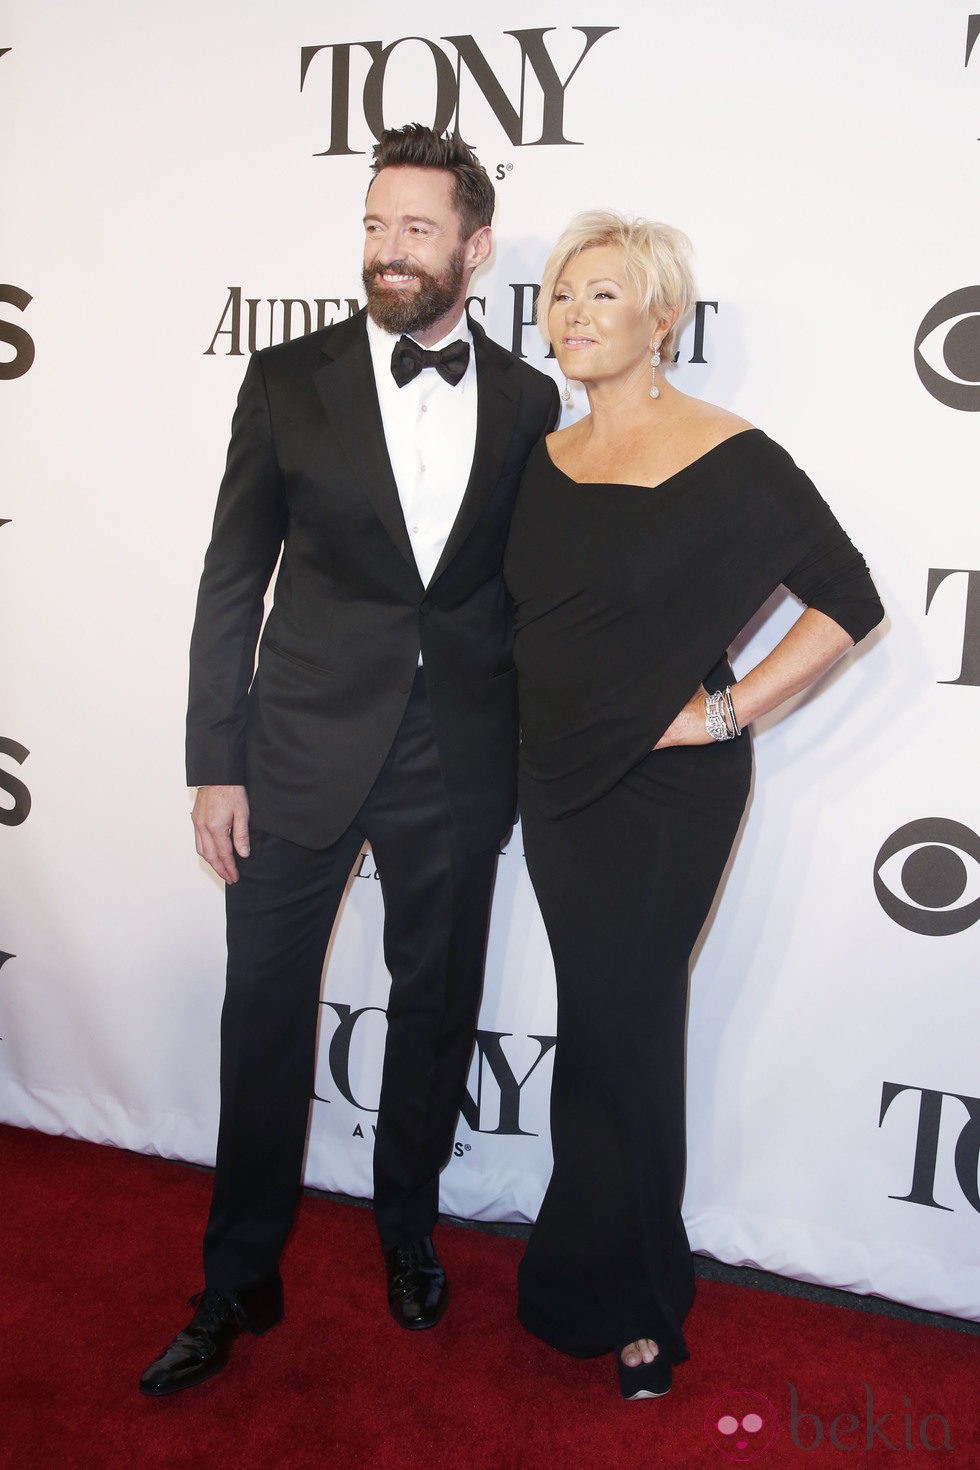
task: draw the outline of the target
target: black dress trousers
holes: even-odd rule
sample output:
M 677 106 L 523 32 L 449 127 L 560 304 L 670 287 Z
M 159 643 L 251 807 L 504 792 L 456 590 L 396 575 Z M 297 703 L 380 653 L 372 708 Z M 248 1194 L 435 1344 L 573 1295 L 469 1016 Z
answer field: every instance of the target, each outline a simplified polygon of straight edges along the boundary
M 384 1250 L 429 1234 L 438 1214 L 439 1173 L 450 1154 L 472 1047 L 480 992 L 497 850 L 468 852 L 453 816 L 439 763 L 424 675 L 419 671 L 396 739 L 374 786 L 348 831 L 328 849 L 309 849 L 253 829 L 250 857 L 239 861 L 240 881 L 226 889 L 228 965 L 221 1029 L 221 1105 L 214 1189 L 204 1246 L 206 1284 L 228 1294 L 273 1282 L 294 1215 L 300 1182 L 313 1085 L 318 1008 L 325 951 L 350 872 L 364 841 L 370 840 L 385 902 L 384 953 L 392 979 L 374 1158 L 376 1220 Z

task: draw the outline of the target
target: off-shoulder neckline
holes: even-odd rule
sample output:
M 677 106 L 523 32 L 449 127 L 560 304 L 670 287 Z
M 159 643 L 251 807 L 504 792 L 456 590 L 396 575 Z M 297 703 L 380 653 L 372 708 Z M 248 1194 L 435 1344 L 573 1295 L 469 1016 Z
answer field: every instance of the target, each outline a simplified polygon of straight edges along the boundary
M 620 488 L 636 490 L 653 491 L 662 489 L 711 457 L 727 446 L 750 435 L 765 433 L 762 429 L 752 426 L 747 429 L 740 430 L 726 438 L 654 485 L 644 485 L 634 482 L 608 481 L 579 481 L 570 476 L 557 465 L 552 457 L 545 437 L 541 442 L 546 459 L 556 473 L 571 485 L 584 489 L 607 488 Z

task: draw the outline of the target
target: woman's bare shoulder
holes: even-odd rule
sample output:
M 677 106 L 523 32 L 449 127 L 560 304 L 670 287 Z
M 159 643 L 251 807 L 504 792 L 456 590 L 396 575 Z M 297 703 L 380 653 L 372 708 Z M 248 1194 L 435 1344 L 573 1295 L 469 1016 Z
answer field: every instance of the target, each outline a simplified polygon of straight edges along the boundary
M 754 429 L 754 425 L 739 415 L 718 406 L 689 396 L 683 406 L 679 419 L 691 449 L 699 453 L 704 453 L 736 435 Z
M 685 407 L 692 420 L 703 426 L 706 432 L 716 432 L 723 438 L 756 427 L 742 417 L 722 407 L 693 397 L 688 397 Z

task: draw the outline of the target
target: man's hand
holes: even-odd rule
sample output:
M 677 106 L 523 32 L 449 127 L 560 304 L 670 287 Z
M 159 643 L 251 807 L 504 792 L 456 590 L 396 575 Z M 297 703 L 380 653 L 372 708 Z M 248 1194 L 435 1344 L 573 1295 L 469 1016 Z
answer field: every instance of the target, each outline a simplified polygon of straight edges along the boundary
M 199 787 L 191 815 L 195 831 L 195 843 L 198 854 L 206 860 L 223 880 L 229 883 L 237 883 L 239 875 L 235 860 L 235 852 L 240 857 L 247 857 L 250 850 L 248 820 L 249 808 L 246 787 L 239 785 L 209 785 Z

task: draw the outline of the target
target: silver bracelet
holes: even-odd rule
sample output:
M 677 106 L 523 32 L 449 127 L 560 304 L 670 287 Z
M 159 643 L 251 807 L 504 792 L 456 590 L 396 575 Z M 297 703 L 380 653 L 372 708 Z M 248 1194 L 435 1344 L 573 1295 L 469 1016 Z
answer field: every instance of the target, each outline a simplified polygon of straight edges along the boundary
M 738 737 L 741 733 L 741 729 L 734 708 L 730 686 L 726 686 L 724 692 L 731 728 L 735 737 Z
M 706 694 L 705 719 L 705 726 L 706 732 L 710 739 L 717 742 L 727 741 L 735 738 L 735 734 L 729 727 L 722 709 L 725 698 L 725 690 L 718 690 Z

